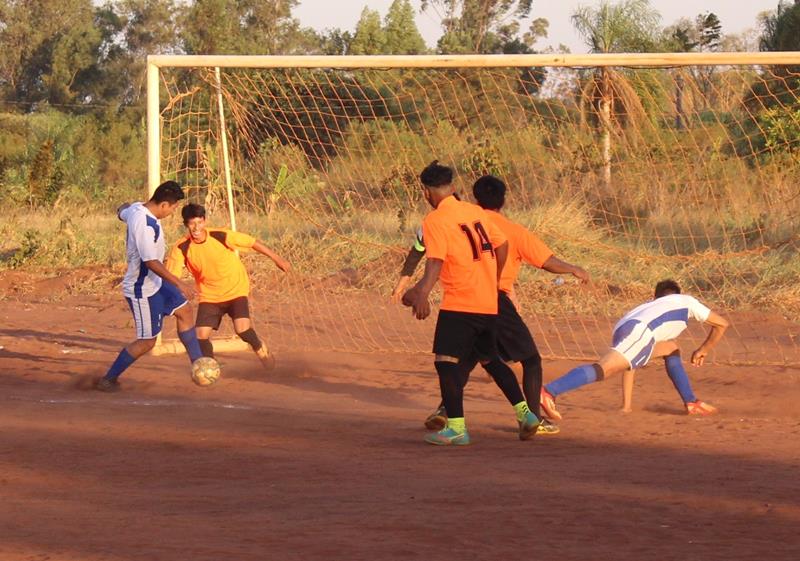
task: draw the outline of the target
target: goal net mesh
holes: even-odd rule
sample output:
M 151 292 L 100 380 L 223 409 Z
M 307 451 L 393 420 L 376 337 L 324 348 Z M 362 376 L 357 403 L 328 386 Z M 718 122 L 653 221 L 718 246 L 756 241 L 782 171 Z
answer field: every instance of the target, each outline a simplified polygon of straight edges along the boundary
M 256 69 L 222 68 L 218 82 L 213 68 L 161 68 L 161 178 L 179 180 L 189 191 L 189 200 L 207 205 L 211 225 L 226 226 L 228 218 L 219 97 L 221 93 L 238 229 L 258 237 L 293 263 L 293 271 L 285 276 L 261 256 L 244 255 L 252 279 L 255 322 L 272 348 L 284 350 L 429 351 L 435 318 L 420 322 L 388 299 L 415 233 L 428 209 L 417 179 L 422 168 L 434 159 L 455 169 L 457 193 L 470 201 L 473 181 L 486 172 L 502 177 L 508 187 L 505 213 L 537 234 L 563 259 L 583 266 L 594 278 L 588 288 L 531 267 L 523 267 L 515 292 L 520 308 L 544 357 L 593 358 L 607 349 L 612 326 L 626 310 L 651 298 L 656 281 L 673 278 L 688 292 L 731 318 L 733 326 L 712 357 L 719 363 L 800 364 L 796 337 L 800 335 L 800 260 L 797 255 L 800 173 L 800 67 L 734 66 L 599 68 Z M 705 329 L 694 324 L 684 340 L 686 352 L 702 341 Z

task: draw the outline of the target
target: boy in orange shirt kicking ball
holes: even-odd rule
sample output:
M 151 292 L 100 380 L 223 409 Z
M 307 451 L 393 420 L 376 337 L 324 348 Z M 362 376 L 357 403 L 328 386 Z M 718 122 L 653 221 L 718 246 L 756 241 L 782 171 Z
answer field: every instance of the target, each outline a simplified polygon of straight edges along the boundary
M 248 275 L 237 253 L 238 249 L 251 249 L 268 257 L 285 273 L 290 269 L 290 264 L 255 238 L 246 234 L 222 228 L 207 228 L 205 207 L 191 203 L 182 208 L 182 219 L 189 233 L 172 248 L 167 264 L 168 271 L 179 277 L 185 265 L 195 279 L 199 298 L 196 326 L 197 336 L 204 356 L 213 357 L 213 346 L 210 340 L 211 330 L 217 330 L 224 315 L 229 315 L 233 321 L 234 329 L 238 336 L 251 346 L 267 370 L 274 367 L 274 357 L 252 327 L 248 299 L 250 288 Z

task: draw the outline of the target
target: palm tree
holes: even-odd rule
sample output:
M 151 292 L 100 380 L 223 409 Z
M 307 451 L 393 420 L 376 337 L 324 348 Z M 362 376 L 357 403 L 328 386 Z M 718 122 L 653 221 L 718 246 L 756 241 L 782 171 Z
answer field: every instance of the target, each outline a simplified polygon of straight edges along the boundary
M 660 14 L 652 8 L 648 0 L 623 0 L 613 4 L 607 0 L 602 0 L 598 7 L 580 6 L 571 17 L 573 25 L 583 37 L 592 52 L 597 53 L 632 52 L 648 52 L 655 44 L 655 34 L 660 22 Z M 601 143 L 603 163 L 603 180 L 606 186 L 611 186 L 611 112 L 614 89 L 612 85 L 613 74 L 608 67 L 602 67 L 599 71 L 599 112 L 601 132 Z

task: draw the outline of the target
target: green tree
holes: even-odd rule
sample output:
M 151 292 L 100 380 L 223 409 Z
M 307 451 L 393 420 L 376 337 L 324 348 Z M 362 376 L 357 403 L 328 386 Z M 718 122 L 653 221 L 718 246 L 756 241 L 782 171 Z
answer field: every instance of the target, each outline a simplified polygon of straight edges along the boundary
M 319 34 L 319 48 L 323 55 L 345 55 L 350 54 L 350 45 L 353 39 L 352 33 L 348 31 L 344 31 L 338 28 L 328 29 Z
M 526 33 L 520 36 L 521 22 L 530 15 L 533 0 L 423 0 L 421 6 L 423 11 L 430 9 L 441 15 L 444 33 L 438 42 L 438 52 L 455 54 L 464 53 L 478 53 L 497 54 L 505 52 L 531 52 L 532 45 L 547 27 L 544 18 L 535 19 Z
M 0 0 L 0 85 L 5 99 L 34 103 L 44 101 L 56 104 L 79 103 L 84 102 L 84 96 L 80 89 L 80 74 L 94 64 L 101 37 L 93 22 L 93 8 L 91 0 Z
M 385 54 L 421 54 L 427 51 L 426 45 L 417 27 L 414 16 L 414 12 L 409 0 L 394 0 L 388 11 L 385 20 L 384 32 L 385 38 Z
M 387 46 L 387 36 L 381 24 L 380 16 L 378 12 L 365 7 L 356 26 L 353 38 L 350 44 L 350 54 L 357 55 L 370 55 L 383 54 Z
M 651 6 L 648 0 L 622 0 L 615 5 L 605 0 L 596 8 L 584 6 L 577 9 L 572 16 L 573 25 L 582 36 L 592 52 L 602 53 L 621 52 L 645 52 L 652 49 L 657 43 L 657 31 L 660 25 L 660 15 Z M 596 74 L 590 99 L 598 99 L 601 143 L 602 173 L 604 184 L 610 188 L 611 178 L 611 149 L 612 107 L 614 103 L 615 91 L 619 91 L 625 85 L 620 81 L 614 83 L 617 75 L 612 73 L 608 67 L 602 67 Z
M 311 30 L 302 28 L 297 19 L 292 17 L 291 11 L 298 4 L 298 0 L 196 0 L 183 10 L 182 25 L 184 41 L 183 48 L 189 54 L 292 54 L 308 52 L 318 46 L 318 37 Z

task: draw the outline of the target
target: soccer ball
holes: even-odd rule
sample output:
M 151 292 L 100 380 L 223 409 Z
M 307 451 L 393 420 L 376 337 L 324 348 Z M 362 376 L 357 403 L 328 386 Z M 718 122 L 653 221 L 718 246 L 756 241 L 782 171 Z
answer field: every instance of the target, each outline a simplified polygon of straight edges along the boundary
M 199 386 L 209 386 L 215 383 L 220 378 L 220 368 L 219 364 L 215 359 L 208 357 L 202 357 L 192 362 L 191 375 L 193 382 Z

